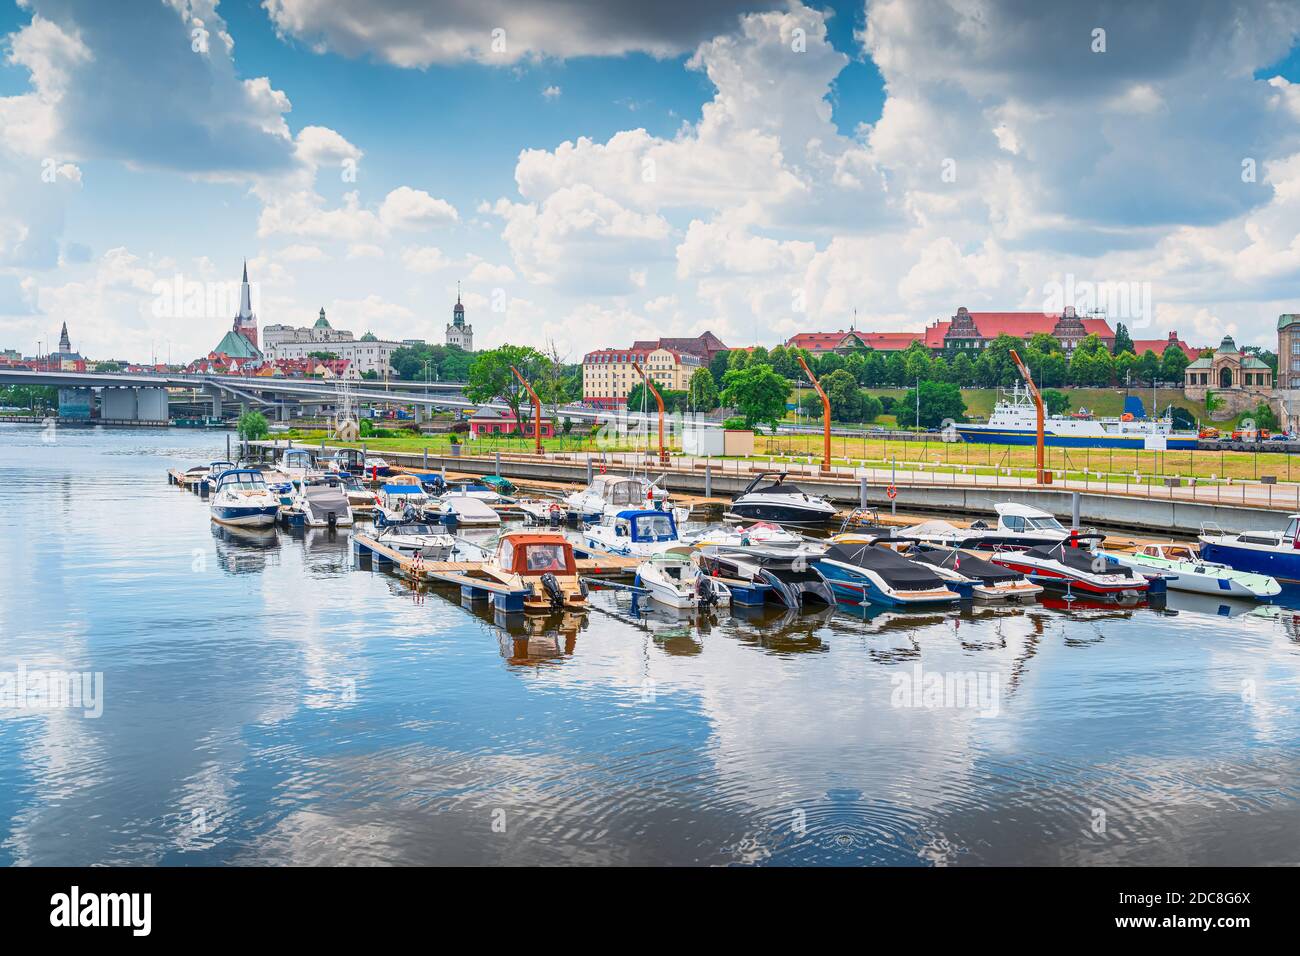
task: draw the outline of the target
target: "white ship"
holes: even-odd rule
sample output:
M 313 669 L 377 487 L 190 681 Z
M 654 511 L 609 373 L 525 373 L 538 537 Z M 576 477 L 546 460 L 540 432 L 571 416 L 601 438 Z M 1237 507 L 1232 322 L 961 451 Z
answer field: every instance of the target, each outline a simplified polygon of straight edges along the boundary
M 1155 419 L 1145 418 L 1140 399 L 1129 397 L 1126 401 L 1127 412 L 1120 418 L 1080 418 L 1061 416 L 1046 416 L 1044 423 L 1045 445 L 1088 448 L 1191 449 L 1197 448 L 1198 436 L 1195 432 L 1174 432 L 1170 417 Z M 987 424 L 957 424 L 955 429 L 965 441 L 1004 444 L 1034 444 L 1036 440 L 1036 409 L 1027 391 L 1017 385 L 1008 396 L 1000 397 Z

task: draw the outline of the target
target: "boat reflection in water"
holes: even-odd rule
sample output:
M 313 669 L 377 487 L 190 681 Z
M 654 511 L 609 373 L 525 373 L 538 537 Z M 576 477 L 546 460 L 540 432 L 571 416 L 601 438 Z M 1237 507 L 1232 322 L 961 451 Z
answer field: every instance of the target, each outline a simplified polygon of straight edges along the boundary
M 224 570 L 231 574 L 257 573 L 265 569 L 268 562 L 268 552 L 279 550 L 280 537 L 274 526 L 263 527 L 232 526 L 212 522 L 210 526 L 218 562 Z
M 825 605 L 809 605 L 809 610 L 802 610 L 771 603 L 757 606 L 734 606 L 729 621 L 719 630 L 724 635 L 737 637 L 744 643 L 759 647 L 769 653 L 782 656 L 825 652 L 829 649 L 827 629 L 836 612 L 836 607 Z

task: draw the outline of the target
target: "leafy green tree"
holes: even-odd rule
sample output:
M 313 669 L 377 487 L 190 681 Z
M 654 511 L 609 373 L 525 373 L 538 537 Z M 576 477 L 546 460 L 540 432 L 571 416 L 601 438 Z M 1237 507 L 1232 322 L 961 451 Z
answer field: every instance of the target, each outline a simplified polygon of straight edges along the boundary
M 720 351 L 715 353 L 708 366 L 711 373 L 716 383 L 721 381 L 726 372 L 730 367 L 729 361 L 730 351 Z
M 975 368 L 969 356 L 963 351 L 959 351 L 950 363 L 950 381 L 960 386 L 970 387 L 975 385 Z M 869 384 L 877 384 L 873 382 Z
M 906 382 L 906 360 L 901 352 L 892 352 L 886 360 L 886 372 L 883 383 L 892 386 L 903 386 Z
M 866 392 L 862 392 L 860 396 L 861 403 L 860 414 L 860 420 L 864 422 L 873 422 L 879 418 L 884 412 L 884 408 L 881 399 Z
M 911 383 L 932 379 L 933 364 L 928 350 L 919 343 L 913 343 L 904 353 L 906 382 Z
M 1143 384 L 1152 384 L 1160 378 L 1161 370 L 1161 362 L 1154 352 L 1148 349 L 1138 359 L 1134 366 L 1134 376 Z
M 463 392 L 469 401 L 480 404 L 499 400 L 508 406 L 517 421 L 521 421 L 519 410 L 524 403 L 531 401 L 526 390 L 511 371 L 512 366 L 518 369 L 521 375 L 530 382 L 542 376 L 550 360 L 534 347 L 508 345 L 478 353 L 469 368 L 468 382 Z
M 1040 391 L 1046 413 L 1053 416 L 1065 414 L 1071 404 L 1069 396 L 1065 393 L 1055 389 L 1047 388 Z
M 690 407 L 697 411 L 712 411 L 719 407 L 719 395 L 717 386 L 711 371 L 707 368 L 700 368 L 692 375 L 688 385 L 688 402 Z
M 1190 362 L 1183 350 L 1176 345 L 1169 345 L 1162 355 L 1160 376 L 1162 380 L 1179 386 L 1184 380 L 1185 372 Z
M 237 433 L 240 438 L 247 441 L 254 441 L 264 439 L 269 433 L 269 425 L 264 415 L 257 411 L 247 411 L 240 415 L 237 424 Z
M 769 423 L 774 429 L 776 424 L 785 414 L 787 400 L 791 390 L 789 382 L 780 376 L 769 365 L 762 364 L 751 367 L 729 370 L 723 378 L 723 390 L 720 397 L 722 403 L 737 410 L 750 428 L 759 423 Z
M 1136 369 L 1137 357 L 1130 351 L 1116 353 L 1114 363 L 1116 381 L 1122 385 L 1129 383 L 1138 376 Z
M 860 392 L 856 381 L 851 373 L 846 369 L 841 368 L 832 372 L 820 381 L 831 406 L 832 419 L 845 422 L 860 421 L 861 405 Z
M 1253 417 L 1257 428 L 1272 431 L 1277 431 L 1281 428 L 1278 419 L 1273 409 L 1267 402 L 1260 401 L 1254 410 Z
M 652 393 L 647 392 L 643 383 L 638 382 L 629 392 L 625 406 L 630 410 L 639 411 L 643 408 L 650 412 L 656 412 L 658 407 Z M 660 389 L 660 395 L 664 402 L 666 412 L 682 411 L 686 409 L 688 392 L 684 390 Z
M 819 379 L 826 376 L 835 371 L 844 368 L 846 359 L 838 353 L 832 352 L 826 352 L 819 357 L 815 363 L 810 363 Z
M 1029 345 L 1043 354 L 1055 353 L 1063 353 L 1064 349 L 1059 340 L 1049 333 L 1035 333 L 1030 337 Z
M 750 352 L 744 349 L 735 349 L 728 352 L 728 370 L 737 370 L 745 368 L 749 363 Z
M 1115 333 L 1115 342 L 1111 352 L 1116 356 L 1124 352 L 1134 352 L 1134 344 L 1129 332 L 1123 323 L 1117 323 Z
M 919 385 L 920 399 L 920 426 L 926 428 L 937 428 L 947 420 L 958 422 L 965 420 L 966 406 L 958 386 L 952 383 L 929 382 L 923 381 Z M 914 387 L 895 403 L 894 412 L 899 426 L 906 428 L 916 427 L 917 395 L 918 389 Z
M 753 348 L 749 353 L 748 364 L 771 364 L 769 353 L 766 347 L 759 345 Z

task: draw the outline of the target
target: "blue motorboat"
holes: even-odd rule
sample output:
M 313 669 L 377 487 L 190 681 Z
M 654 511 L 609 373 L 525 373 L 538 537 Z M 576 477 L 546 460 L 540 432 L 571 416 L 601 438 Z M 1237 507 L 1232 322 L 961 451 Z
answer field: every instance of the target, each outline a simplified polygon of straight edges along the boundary
M 961 598 L 930 566 L 911 561 L 889 548 L 874 544 L 834 544 L 811 565 L 830 588 L 838 601 L 909 607 L 951 605 Z
M 1201 558 L 1207 562 L 1223 564 L 1232 569 L 1268 575 L 1280 581 L 1300 582 L 1300 514 L 1290 514 L 1284 531 L 1270 531 L 1225 532 L 1213 525 L 1203 525 L 1199 537 Z
M 679 536 L 674 516 L 671 512 L 652 509 L 628 509 L 604 519 L 601 523 L 587 526 L 584 532 L 585 542 L 589 549 L 610 554 L 647 556 L 680 542 Z

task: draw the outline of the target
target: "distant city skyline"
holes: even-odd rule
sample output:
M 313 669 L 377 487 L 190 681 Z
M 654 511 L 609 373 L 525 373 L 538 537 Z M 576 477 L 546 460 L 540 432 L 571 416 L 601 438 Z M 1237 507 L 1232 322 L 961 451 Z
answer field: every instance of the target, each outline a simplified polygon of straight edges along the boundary
M 1300 274 L 1300 4 L 1163 2 L 1129 7 L 1060 3 L 919 4 L 893 0 L 827 6 L 727 0 L 668 5 L 658 17 L 634 16 L 630 4 L 576 4 L 561 23 L 535 0 L 452 8 L 373 0 L 371 27 L 362 27 L 340 0 L 278 0 L 273 4 L 139 2 L 129 14 L 90 0 L 0 0 L 0 348 L 49 350 L 65 321 L 81 355 L 183 363 L 206 353 L 229 327 L 233 313 L 194 316 L 156 308 L 161 289 L 181 283 L 229 284 L 245 258 L 259 288 L 258 323 L 309 326 L 322 307 L 339 327 L 443 343 L 460 279 L 475 348 L 555 342 L 572 363 L 596 345 L 714 332 L 731 346 L 780 343 L 801 332 L 921 330 L 955 311 L 1055 311 L 1063 289 L 1135 311 L 1108 315 L 1143 339 L 1175 329 L 1189 342 L 1273 343 L 1278 315 L 1296 313 Z

